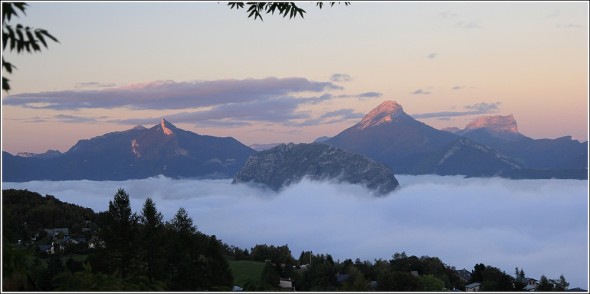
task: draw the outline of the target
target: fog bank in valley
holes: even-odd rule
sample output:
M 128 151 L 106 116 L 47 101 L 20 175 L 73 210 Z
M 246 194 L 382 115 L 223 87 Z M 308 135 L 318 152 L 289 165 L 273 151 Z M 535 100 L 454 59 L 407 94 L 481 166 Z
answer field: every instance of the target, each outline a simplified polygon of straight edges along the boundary
M 103 212 L 119 187 L 125 189 L 130 196 L 133 210 L 139 212 L 146 197 L 151 196 L 167 221 L 183 206 L 192 217 L 199 230 L 207 234 L 214 234 L 226 243 L 248 249 L 257 244 L 288 245 L 296 259 L 303 250 L 311 250 L 315 253 L 327 253 L 342 261 L 347 258 L 373 261 L 380 258 L 389 260 L 394 253 L 404 251 L 409 255 L 439 257 L 446 264 L 471 270 L 477 262 L 495 266 L 512 275 L 515 267 L 523 268 L 527 275 L 537 279 L 543 274 L 550 278 L 557 278 L 563 273 L 572 287 L 588 288 L 588 181 L 570 180 L 510 180 L 495 178 L 488 179 L 441 176 L 414 176 L 396 175 L 402 188 L 384 197 L 376 198 L 366 189 L 353 185 L 305 181 L 286 188 L 278 193 L 242 184 L 233 186 L 230 180 L 174 180 L 163 177 L 124 181 L 80 181 L 3 183 L 3 188 L 27 189 L 44 195 L 51 194 L 65 201 Z

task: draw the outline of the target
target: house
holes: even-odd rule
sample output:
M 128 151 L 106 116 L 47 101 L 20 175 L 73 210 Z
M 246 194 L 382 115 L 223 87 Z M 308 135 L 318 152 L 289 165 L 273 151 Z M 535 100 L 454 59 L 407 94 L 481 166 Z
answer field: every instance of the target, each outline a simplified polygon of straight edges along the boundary
M 536 285 L 528 285 L 528 284 L 521 290 L 526 291 L 535 291 L 536 289 Z
M 465 269 L 457 270 L 455 272 L 457 277 L 458 276 L 462 282 L 468 282 L 471 278 L 471 272 L 467 270 L 464 268 Z
M 294 289 L 292 283 L 291 279 L 285 279 L 281 278 L 279 282 L 279 287 L 282 288 L 283 291 L 287 290 L 292 290 Z
M 239 286 L 235 285 L 236 286 L 233 286 L 232 290 L 233 292 L 244 291 L 242 290 L 244 289 Z
M 43 244 L 37 245 L 37 248 L 42 252 L 44 252 L 48 254 L 53 254 L 61 252 L 60 250 L 61 250 L 60 244 L 56 242 L 52 242 L 49 244 Z
M 474 283 L 469 284 L 465 286 L 466 291 L 469 292 L 479 292 L 481 285 L 482 284 L 478 282 L 474 282 Z
M 525 283 L 525 287 L 521 290 L 526 291 L 535 291 L 538 285 L 538 281 L 536 279 L 532 278 L 526 278 L 522 281 Z
M 48 254 L 52 254 L 53 252 L 53 248 L 52 244 L 42 244 L 37 246 L 40 251 L 42 252 L 46 252 Z
M 98 237 L 94 236 L 93 236 L 88 243 L 88 248 L 92 249 L 99 248 L 105 248 L 106 246 L 105 242 L 99 239 Z
M 63 237 L 68 236 L 69 234 L 69 229 L 67 228 L 54 228 L 52 229 L 45 229 L 45 230 L 47 233 L 47 237 L 51 240 L 55 237 L 60 235 Z
M 66 245 L 71 244 L 77 245 L 78 244 L 86 244 L 87 242 L 85 237 L 75 237 L 65 236 L 62 242 L 62 244 Z

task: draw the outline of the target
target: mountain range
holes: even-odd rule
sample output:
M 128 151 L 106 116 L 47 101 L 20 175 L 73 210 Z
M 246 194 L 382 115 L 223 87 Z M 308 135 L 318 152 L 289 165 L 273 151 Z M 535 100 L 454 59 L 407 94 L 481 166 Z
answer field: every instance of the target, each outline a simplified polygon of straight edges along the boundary
M 386 101 L 370 112 L 358 123 L 324 142 L 345 150 L 362 154 L 391 167 L 396 174 L 437 174 L 446 175 L 459 174 L 469 176 L 500 176 L 512 178 L 587 178 L 588 156 L 588 142 L 573 141 L 570 136 L 554 139 L 532 139 L 518 132 L 517 123 L 512 115 L 502 116 L 482 116 L 469 123 L 463 130 L 457 128 L 441 130 L 436 129 L 416 120 L 404 112 L 403 107 L 394 101 Z
M 145 178 L 160 175 L 176 178 L 190 177 L 217 178 L 231 178 L 244 164 L 247 158 L 256 151 L 231 138 L 224 138 L 202 135 L 180 129 L 162 118 L 161 123 L 149 128 L 138 126 L 125 131 L 108 133 L 88 140 L 80 140 L 65 153 L 49 157 L 31 156 L 14 156 L 6 152 L 2 153 L 3 181 L 60 180 L 121 180 Z
M 462 175 L 474 177 L 501 176 L 511 178 L 563 178 L 588 179 L 588 142 L 580 142 L 568 136 L 555 139 L 533 139 L 519 133 L 516 121 L 512 115 L 482 116 L 469 123 L 464 129 L 454 128 L 439 130 L 416 120 L 406 113 L 401 105 L 394 101 L 386 101 L 368 113 L 361 121 L 331 138 L 322 137 L 313 144 L 296 145 L 299 153 L 286 152 L 283 156 L 295 158 L 306 152 L 315 153 L 321 144 L 327 144 L 352 154 L 361 154 L 392 169 L 395 174 L 423 174 Z M 150 128 L 138 126 L 125 131 L 108 133 L 91 139 L 80 140 L 65 153 L 53 150 L 42 154 L 20 153 L 15 156 L 6 152 L 2 153 L 2 180 L 16 182 L 36 180 L 121 180 L 145 178 L 160 175 L 176 178 L 233 178 L 240 170 L 247 169 L 252 173 L 252 165 L 245 165 L 250 156 L 258 156 L 257 151 L 280 147 L 275 144 L 263 144 L 247 146 L 230 137 L 224 138 L 202 135 L 180 129 L 163 119 L 160 123 Z M 309 166 L 299 168 L 311 172 L 314 162 L 306 161 Z M 260 177 L 269 171 L 260 170 Z M 314 173 L 310 172 L 307 176 L 314 177 Z M 284 159 L 291 163 L 295 159 Z M 300 171 L 291 170 L 299 175 Z

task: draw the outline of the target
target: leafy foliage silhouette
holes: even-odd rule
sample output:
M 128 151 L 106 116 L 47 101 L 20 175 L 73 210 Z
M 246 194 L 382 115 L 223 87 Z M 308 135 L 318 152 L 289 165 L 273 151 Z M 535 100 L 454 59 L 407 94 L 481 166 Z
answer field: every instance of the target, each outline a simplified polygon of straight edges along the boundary
M 34 28 L 20 24 L 12 25 L 9 23 L 13 17 L 19 17 L 20 13 L 26 15 L 25 11 L 28 4 L 23 2 L 2 2 L 2 29 L 3 52 L 8 47 L 9 51 L 15 51 L 19 54 L 23 52 L 32 53 L 41 51 L 43 46 L 48 49 L 47 38 L 55 42 L 59 43 L 58 39 L 53 36 L 46 30 L 38 28 Z M 230 2 L 227 4 L 232 9 L 238 10 L 248 6 L 247 12 L 249 18 L 253 16 L 255 20 L 258 19 L 263 20 L 262 14 L 273 14 L 276 12 L 284 17 L 295 18 L 299 15 L 299 17 L 304 18 L 305 10 L 299 7 L 293 2 Z M 16 66 L 2 58 L 2 68 L 11 75 Z M 3 76 L 2 79 L 2 89 L 7 92 L 10 90 L 10 80 Z M 325 2 L 317 2 L 316 6 L 322 9 Z M 340 2 L 328 2 L 331 7 Z M 351 2 L 343 2 L 347 7 Z
M 12 25 L 9 23 L 13 17 L 19 17 L 20 12 L 26 16 L 26 8 L 29 4 L 22 2 L 2 2 L 2 32 L 3 52 L 8 48 L 10 52 L 15 51 L 19 54 L 23 52 L 32 53 L 41 51 L 42 47 L 48 48 L 46 37 L 58 43 L 60 42 L 46 30 L 38 28 L 34 28 L 20 24 Z M 12 64 L 4 59 L 4 55 L 3 53 L 2 61 L 2 68 L 10 75 L 16 67 Z M 9 79 L 3 76 L 2 79 L 2 89 L 7 92 L 10 90 Z
M 297 6 L 295 2 L 230 2 L 226 5 L 230 6 L 230 9 L 244 9 L 247 4 L 248 8 L 247 10 L 248 14 L 248 18 L 254 17 L 255 21 L 257 19 L 263 20 L 262 14 L 269 14 L 274 15 L 274 13 L 278 11 L 278 14 L 284 17 L 289 16 L 290 19 L 295 18 L 299 15 L 299 17 L 304 18 L 305 10 Z M 324 5 L 324 2 L 317 2 L 316 5 L 320 9 L 322 9 Z M 332 8 L 336 3 L 340 4 L 340 2 L 328 2 Z M 346 6 L 350 5 L 350 2 L 343 2 Z

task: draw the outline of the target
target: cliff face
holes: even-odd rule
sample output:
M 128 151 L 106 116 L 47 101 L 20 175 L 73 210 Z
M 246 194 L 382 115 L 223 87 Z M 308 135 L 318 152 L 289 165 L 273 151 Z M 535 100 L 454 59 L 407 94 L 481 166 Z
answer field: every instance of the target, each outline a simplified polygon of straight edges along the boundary
M 291 144 L 282 144 L 273 148 L 250 156 L 245 165 L 234 177 L 233 183 L 242 183 L 251 182 L 263 184 L 276 191 L 291 184 L 297 183 L 304 178 L 318 181 L 329 180 L 363 185 L 379 196 L 394 191 L 399 185 L 391 169 L 386 166 L 361 155 L 348 152 L 321 143 L 303 144 Z

